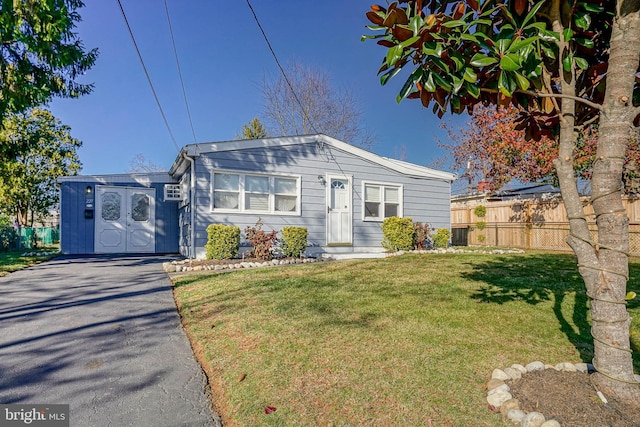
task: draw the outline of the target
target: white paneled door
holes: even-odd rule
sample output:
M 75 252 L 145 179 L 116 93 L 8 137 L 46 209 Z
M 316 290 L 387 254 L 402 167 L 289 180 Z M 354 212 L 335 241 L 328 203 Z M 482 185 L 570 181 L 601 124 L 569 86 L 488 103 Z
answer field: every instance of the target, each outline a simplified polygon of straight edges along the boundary
M 155 253 L 155 189 L 107 186 L 96 186 L 95 221 L 95 239 L 94 248 L 96 253 Z
M 351 196 L 351 183 L 349 179 L 333 177 L 329 176 L 327 180 L 328 189 L 327 200 L 327 244 L 332 245 L 350 245 L 352 242 L 352 233 L 351 229 L 352 221 Z

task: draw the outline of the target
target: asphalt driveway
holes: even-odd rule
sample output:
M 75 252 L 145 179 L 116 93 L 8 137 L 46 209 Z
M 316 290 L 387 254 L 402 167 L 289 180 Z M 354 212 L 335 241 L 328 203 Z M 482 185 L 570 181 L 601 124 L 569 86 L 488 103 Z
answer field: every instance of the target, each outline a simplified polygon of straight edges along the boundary
M 160 264 L 167 258 L 155 257 L 119 257 L 59 258 L 0 278 L 0 403 L 70 404 L 70 426 L 212 426 L 219 423 L 211 410 L 206 388 L 206 379 L 192 352 L 189 342 L 180 324 L 169 281 Z

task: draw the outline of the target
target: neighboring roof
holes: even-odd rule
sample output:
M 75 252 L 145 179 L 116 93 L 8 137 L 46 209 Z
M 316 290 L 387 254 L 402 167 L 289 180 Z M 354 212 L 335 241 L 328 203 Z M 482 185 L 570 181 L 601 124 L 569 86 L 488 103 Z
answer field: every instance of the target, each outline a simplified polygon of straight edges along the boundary
M 92 175 L 85 175 L 67 176 L 59 177 L 57 180 L 58 183 L 67 182 L 81 182 L 105 184 L 118 183 L 130 183 L 134 182 L 143 185 L 148 185 L 152 183 L 174 183 L 175 181 L 169 174 L 168 172 L 156 172 L 152 173 L 142 173 L 120 174 Z
M 188 144 L 181 150 L 169 172 L 172 177 L 177 173 L 182 173 L 186 168 L 186 161 L 184 156 L 195 157 L 205 153 L 246 150 L 257 148 L 266 148 L 310 144 L 324 144 L 359 157 L 379 165 L 403 174 L 414 177 L 438 179 L 451 182 L 457 178 L 456 174 L 437 170 L 414 164 L 384 157 L 322 134 L 245 140 L 239 140 L 205 143 Z

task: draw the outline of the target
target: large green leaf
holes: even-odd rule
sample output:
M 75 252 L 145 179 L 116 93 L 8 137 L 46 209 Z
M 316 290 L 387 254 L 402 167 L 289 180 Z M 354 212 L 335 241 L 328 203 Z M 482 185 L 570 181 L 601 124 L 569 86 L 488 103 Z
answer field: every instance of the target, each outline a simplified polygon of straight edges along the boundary
M 467 82 L 465 82 L 464 86 L 469 94 L 476 99 L 479 98 L 480 94 L 480 88 L 474 84 Z
M 403 49 L 408 47 L 415 43 L 416 41 L 420 40 L 420 36 L 415 36 L 413 37 L 412 37 L 399 44 Z
M 563 37 L 564 41 L 569 41 L 573 38 L 574 34 L 573 30 L 570 28 L 565 28 L 563 31 Z
M 593 40 L 592 39 L 582 38 L 577 38 L 575 39 L 576 43 L 577 43 L 589 49 L 590 49 L 594 48 L 595 44 Z
M 530 86 L 530 83 L 528 79 L 519 73 L 515 72 L 514 73 L 514 74 L 518 88 L 522 90 L 528 90 Z
M 403 86 L 400 91 L 396 97 L 396 102 L 399 103 L 410 93 L 413 87 L 414 83 L 413 74 L 406 79 L 406 80 Z
M 451 28 L 460 27 L 458 26 L 463 26 L 467 23 L 465 21 L 461 20 L 453 20 L 442 24 L 442 27 Z
M 418 35 L 424 24 L 424 21 L 421 16 L 416 14 L 410 19 L 409 26 L 412 31 L 413 31 L 414 35 Z
M 454 75 L 452 75 L 453 89 L 453 93 L 457 94 L 463 86 L 464 80 Z
M 434 80 L 438 86 L 439 86 L 449 92 L 452 91 L 453 87 L 451 83 L 449 82 L 439 74 L 437 73 L 433 73 Z
M 598 4 L 582 2 L 579 2 L 578 5 L 582 7 L 586 11 L 599 13 L 604 11 L 604 7 Z
M 502 56 L 500 63 L 500 69 L 507 71 L 515 71 L 521 68 L 520 61 L 520 55 L 513 53 Z
M 546 2 L 543 0 L 534 5 L 526 16 L 524 20 L 522 21 L 521 26 L 526 26 L 529 21 L 533 19 L 533 18 L 539 10 Z
M 490 57 L 479 53 L 477 53 L 470 59 L 470 64 L 475 67 L 482 67 L 492 65 L 497 63 L 498 59 L 494 57 Z
M 530 37 L 522 40 L 518 40 L 513 42 L 508 49 L 507 52 L 512 53 L 531 45 L 536 41 L 540 39 L 536 36 L 532 37 Z
M 472 68 L 468 67 L 466 67 L 464 73 L 464 80 L 465 80 L 470 83 L 475 83 L 477 80 L 477 75 Z
M 515 80 L 511 75 L 512 74 L 506 71 L 501 71 L 498 81 L 498 87 L 501 93 L 507 97 L 511 97 L 515 91 L 517 86 Z
M 425 79 L 423 76 L 423 80 L 424 88 L 429 92 L 435 92 L 437 88 L 436 84 L 433 78 L 434 73 L 430 71 L 429 72 Z
M 574 60 L 576 64 L 576 66 L 583 70 L 587 70 L 589 68 L 589 64 L 587 60 L 583 58 L 578 57 L 574 57 Z
M 390 79 L 400 72 L 401 71 L 401 67 L 396 67 L 398 68 L 392 68 L 392 69 L 388 71 L 380 77 L 380 82 L 384 87 L 388 81 Z
M 574 22 L 576 26 L 583 30 L 587 30 L 589 27 L 591 23 L 591 19 L 590 15 L 585 13 L 577 12 L 574 16 Z
M 388 51 L 386 57 L 386 62 L 389 66 L 393 66 L 401 59 L 403 54 L 403 48 L 399 44 L 388 49 Z
M 570 72 L 573 62 L 573 55 L 571 54 L 566 54 L 562 60 L 562 62 L 563 70 L 566 72 Z

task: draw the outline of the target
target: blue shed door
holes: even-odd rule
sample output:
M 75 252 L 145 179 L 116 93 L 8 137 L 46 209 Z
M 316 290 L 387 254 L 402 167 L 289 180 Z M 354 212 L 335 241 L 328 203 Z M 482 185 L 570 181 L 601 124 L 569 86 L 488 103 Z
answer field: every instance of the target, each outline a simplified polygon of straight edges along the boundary
M 155 253 L 155 190 L 147 188 L 96 186 L 96 195 L 95 244 L 94 249 L 96 253 Z

